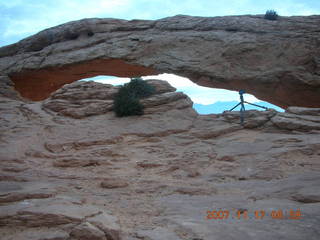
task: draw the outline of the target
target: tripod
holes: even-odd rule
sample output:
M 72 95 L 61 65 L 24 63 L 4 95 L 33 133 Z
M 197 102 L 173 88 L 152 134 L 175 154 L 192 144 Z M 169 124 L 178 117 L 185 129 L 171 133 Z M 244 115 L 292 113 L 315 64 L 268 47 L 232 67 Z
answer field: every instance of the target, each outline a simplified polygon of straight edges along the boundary
M 266 110 L 268 110 L 268 108 L 266 107 L 255 104 L 245 101 L 244 100 L 243 94 L 246 92 L 244 90 L 240 90 L 239 92 L 240 98 L 240 102 L 235 106 L 231 109 L 228 111 L 231 111 L 238 107 L 240 105 L 241 105 L 240 112 L 240 124 L 243 124 L 244 122 L 244 116 L 245 108 L 244 103 L 258 107 L 262 108 Z

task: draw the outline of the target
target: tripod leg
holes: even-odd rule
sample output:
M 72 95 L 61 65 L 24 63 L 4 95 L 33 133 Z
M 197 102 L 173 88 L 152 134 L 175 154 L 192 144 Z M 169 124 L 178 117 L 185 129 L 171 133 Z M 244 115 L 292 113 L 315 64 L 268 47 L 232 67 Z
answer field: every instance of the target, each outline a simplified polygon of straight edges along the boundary
M 240 123 L 243 124 L 244 122 L 244 116 L 245 110 L 244 101 L 241 101 L 240 117 Z
M 243 124 L 244 122 L 244 112 L 245 112 L 244 108 L 241 108 L 240 111 L 240 123 Z
M 268 110 L 268 108 L 266 107 L 255 104 L 251 103 L 245 101 L 245 103 L 246 103 L 250 105 L 251 105 L 262 108 L 266 110 Z
M 241 104 L 241 102 L 239 103 L 231 109 L 228 111 L 232 111 L 233 110 Z

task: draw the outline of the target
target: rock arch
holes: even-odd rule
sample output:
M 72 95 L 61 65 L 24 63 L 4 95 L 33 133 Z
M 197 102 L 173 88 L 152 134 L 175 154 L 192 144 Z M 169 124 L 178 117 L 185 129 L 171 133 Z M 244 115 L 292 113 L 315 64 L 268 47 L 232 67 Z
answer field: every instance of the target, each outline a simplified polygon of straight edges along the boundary
M 244 89 L 260 98 L 285 108 L 292 105 L 310 107 L 318 107 L 320 102 L 320 34 L 318 30 L 320 23 L 320 16 L 300 17 L 284 17 L 277 21 L 269 21 L 260 16 L 236 16 L 211 18 L 184 16 L 181 15 L 154 21 L 140 20 L 129 21 L 116 19 L 85 19 L 68 23 L 42 31 L 15 44 L 0 48 L 0 74 L 9 76 L 22 96 L 34 100 L 41 100 L 47 98 L 51 92 L 68 83 L 87 77 L 99 75 L 111 75 L 125 77 L 141 76 L 162 73 L 172 73 L 189 78 L 199 85 L 234 90 Z

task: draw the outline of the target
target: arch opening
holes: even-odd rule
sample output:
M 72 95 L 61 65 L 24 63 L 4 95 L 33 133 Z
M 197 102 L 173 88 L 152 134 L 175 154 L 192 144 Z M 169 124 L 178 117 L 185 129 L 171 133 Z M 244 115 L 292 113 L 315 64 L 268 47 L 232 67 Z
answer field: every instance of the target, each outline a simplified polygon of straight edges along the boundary
M 226 110 L 229 110 L 236 105 L 239 101 L 239 94 L 237 91 L 233 91 L 224 89 L 214 88 L 205 87 L 198 85 L 190 80 L 190 79 L 173 74 L 164 73 L 156 75 L 145 76 L 141 78 L 145 80 L 151 79 L 166 80 L 170 85 L 174 87 L 179 91 L 184 93 L 189 96 L 193 103 L 193 108 L 200 114 L 217 114 L 221 113 Z M 113 76 L 100 75 L 95 77 L 82 79 L 79 81 L 93 81 L 106 84 L 117 85 L 122 85 L 129 82 L 131 78 L 121 78 Z M 283 113 L 284 109 L 265 101 L 263 101 L 250 94 L 245 94 L 245 100 L 249 102 L 263 106 L 268 108 L 272 108 Z M 250 105 L 246 105 L 246 110 L 263 110 L 263 109 Z
M 224 85 L 220 86 L 219 83 L 214 83 L 220 88 L 203 87 L 210 84 L 201 79 L 201 86 L 187 78 L 172 74 L 164 74 L 153 68 L 129 63 L 121 59 L 95 59 L 57 67 L 51 67 L 36 69 L 27 69 L 17 73 L 12 73 L 9 76 L 15 85 L 15 89 L 19 92 L 22 97 L 35 101 L 40 101 L 49 97 L 51 93 L 57 90 L 66 84 L 83 79 L 92 78 L 98 76 L 110 76 L 123 78 L 127 78 L 140 76 L 144 76 L 144 79 L 159 79 L 168 81 L 172 85 L 189 96 L 194 101 L 194 107 L 200 114 L 220 113 L 224 110 L 228 110 L 232 104 L 239 100 L 237 91 L 225 90 Z M 247 95 L 250 101 L 258 102 L 280 111 L 284 111 L 281 108 L 264 101 L 260 101 L 252 95 Z

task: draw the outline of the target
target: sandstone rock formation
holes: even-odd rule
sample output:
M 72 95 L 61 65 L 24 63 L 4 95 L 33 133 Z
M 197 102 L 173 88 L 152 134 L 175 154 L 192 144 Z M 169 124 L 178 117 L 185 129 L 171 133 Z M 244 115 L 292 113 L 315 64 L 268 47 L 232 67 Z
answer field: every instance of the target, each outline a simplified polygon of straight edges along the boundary
M 226 112 L 222 114 L 198 115 L 192 108 L 192 102 L 185 94 L 177 92 L 164 81 L 150 80 L 157 90 L 156 94 L 143 100 L 146 115 L 116 118 L 110 107 L 113 94 L 117 91 L 117 87 L 91 82 L 76 82 L 64 86 L 44 101 L 35 102 L 22 100 L 9 84 L 0 92 L 0 230 L 1 240 L 23 239 L 44 240 L 80 240 L 84 239 L 113 240 L 162 240 L 219 239 L 271 239 L 318 240 L 320 219 L 320 161 L 320 109 L 290 107 L 284 114 L 273 111 L 247 111 L 244 126 L 239 125 L 239 112 Z M 230 211 L 227 219 L 210 219 L 208 211 Z M 283 210 L 283 219 L 275 219 L 271 212 Z M 265 216 L 258 220 L 254 211 L 265 211 Z M 296 216 L 298 209 L 302 215 Z M 247 211 L 248 219 L 243 218 Z
M 258 15 L 254 16 L 206 17 L 195 17 L 179 15 L 154 21 L 136 20 L 129 21 L 116 19 L 87 19 L 71 22 L 42 31 L 17 43 L 0 48 L 0 72 L 4 77 L 9 76 L 22 96 L 34 100 L 42 100 L 65 84 L 84 78 L 99 75 L 110 75 L 124 77 L 131 77 L 164 73 L 172 73 L 189 78 L 199 85 L 234 90 L 244 89 L 257 97 L 285 108 L 289 106 L 319 107 L 320 97 L 320 37 L 319 30 L 320 16 L 298 17 L 282 17 L 275 21 L 269 21 Z M 1 77 L 0 82 L 5 78 Z

